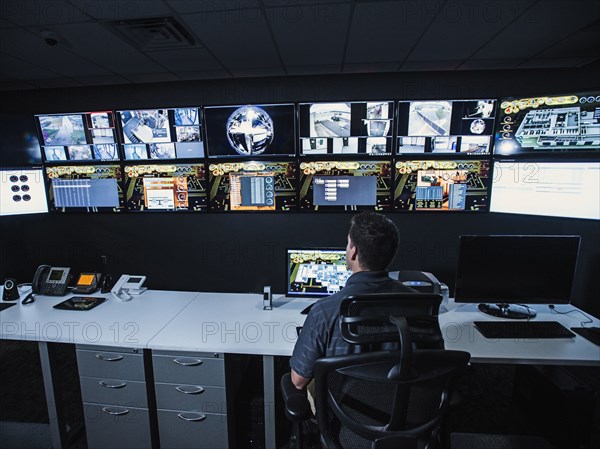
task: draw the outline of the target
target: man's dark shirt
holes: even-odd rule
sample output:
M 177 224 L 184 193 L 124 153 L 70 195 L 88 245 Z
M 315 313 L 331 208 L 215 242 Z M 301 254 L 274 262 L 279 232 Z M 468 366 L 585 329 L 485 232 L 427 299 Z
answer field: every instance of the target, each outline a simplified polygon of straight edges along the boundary
M 358 352 L 358 348 L 344 341 L 341 335 L 338 322 L 340 305 L 343 299 L 352 295 L 372 293 L 405 293 L 414 291 L 396 280 L 391 279 L 386 271 L 363 271 L 351 275 L 342 291 L 326 298 L 317 301 L 310 311 L 307 317 L 295 346 L 290 363 L 291 368 L 299 375 L 306 378 L 314 378 L 313 370 L 316 360 L 325 356 L 342 355 Z

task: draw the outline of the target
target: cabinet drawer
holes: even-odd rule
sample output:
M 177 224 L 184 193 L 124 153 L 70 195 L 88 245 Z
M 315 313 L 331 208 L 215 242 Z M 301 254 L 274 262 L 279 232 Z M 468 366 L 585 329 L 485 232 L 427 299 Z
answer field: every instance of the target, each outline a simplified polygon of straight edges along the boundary
M 82 398 L 83 402 L 94 403 L 98 403 L 127 406 L 141 408 L 147 408 L 146 382 L 116 379 L 86 377 L 82 376 L 80 378 Z
M 118 407 L 110 405 L 84 403 L 84 410 L 88 447 L 90 449 L 131 448 L 147 449 L 151 447 L 150 424 L 148 410 L 130 407 Z
M 141 354 L 136 354 L 107 351 L 94 351 L 77 349 L 77 361 L 80 376 L 99 377 L 104 377 L 114 379 L 120 379 L 145 381 L 143 355 Z
M 158 410 L 158 415 L 160 442 L 161 448 L 177 449 L 184 448 L 215 449 L 228 448 L 227 425 L 227 420 L 225 415 L 216 415 L 198 412 L 185 412 Z
M 225 387 L 225 377 L 224 360 L 221 358 L 205 358 L 187 354 L 179 355 L 153 355 L 153 366 L 155 382 L 178 383 L 196 385 L 218 386 Z
M 222 414 L 226 414 L 226 401 L 225 388 L 221 387 L 216 387 L 195 385 L 155 383 L 155 387 L 157 406 L 160 409 L 177 410 L 197 410 L 205 413 Z

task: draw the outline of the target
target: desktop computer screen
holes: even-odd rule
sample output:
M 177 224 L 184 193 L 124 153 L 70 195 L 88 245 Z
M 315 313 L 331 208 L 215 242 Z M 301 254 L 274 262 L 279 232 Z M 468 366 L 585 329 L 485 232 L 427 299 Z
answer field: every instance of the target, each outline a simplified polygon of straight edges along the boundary
M 46 193 L 46 189 L 41 168 L 30 168 L 26 169 L 0 169 L 0 216 L 39 213 L 43 213 L 48 212 L 48 207 Z
M 286 280 L 287 290 L 286 297 L 324 297 L 341 291 L 351 274 L 346 265 L 346 254 L 345 249 L 337 249 L 297 248 L 295 249 L 287 249 Z
M 42 161 L 40 145 L 33 115 L 13 112 L 0 112 L 0 167 L 12 168 L 39 165 Z

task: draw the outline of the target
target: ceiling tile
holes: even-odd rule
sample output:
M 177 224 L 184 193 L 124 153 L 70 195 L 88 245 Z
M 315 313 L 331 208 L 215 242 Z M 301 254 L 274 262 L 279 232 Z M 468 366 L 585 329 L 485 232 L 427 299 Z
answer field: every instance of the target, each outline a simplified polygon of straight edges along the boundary
M 262 67 L 273 66 L 280 63 L 266 23 L 260 10 L 254 10 L 253 15 L 247 15 L 243 18 L 229 16 L 218 13 L 196 14 L 181 16 L 192 31 L 201 39 L 203 43 L 228 69 Z
M 59 88 L 76 87 L 80 87 L 84 85 L 78 79 L 56 78 L 50 78 L 52 79 L 47 79 L 36 81 L 38 88 Z
M 350 6 L 345 4 L 331 4 L 333 5 L 299 6 L 280 8 L 266 8 L 266 14 L 281 55 L 285 65 L 310 65 L 325 61 L 331 63 L 338 64 L 342 62 L 346 32 L 350 13 Z
M 148 83 L 157 82 L 174 81 L 178 81 L 181 79 L 174 74 L 168 73 L 141 73 L 128 77 L 135 83 Z
M 353 63 L 376 62 L 399 62 L 403 61 L 435 15 L 440 2 L 431 1 L 414 2 L 380 2 L 360 3 L 355 6 L 348 43 L 346 62 Z
M 577 32 L 539 54 L 535 57 L 547 58 L 568 57 L 600 57 L 600 30 L 596 29 L 592 29 Z
M 194 48 L 190 49 L 163 51 L 153 51 L 147 55 L 157 61 L 172 72 L 189 71 L 205 71 L 222 69 L 222 67 L 206 49 L 202 48 Z
M 207 71 L 200 71 L 178 72 L 177 75 L 183 80 L 196 80 L 205 79 L 228 78 L 232 76 L 224 70 L 211 70 Z
M 520 64 L 518 68 L 522 69 L 543 68 L 550 68 L 573 67 L 580 67 L 592 61 L 594 59 L 587 57 L 582 58 L 580 57 L 575 57 L 573 58 L 534 58 L 526 61 Z
M 400 70 L 403 71 L 440 71 L 453 70 L 461 64 L 462 60 L 449 60 L 445 61 L 441 60 L 435 60 L 431 61 L 408 61 L 403 64 Z
M 274 67 L 260 67 L 240 68 L 231 70 L 234 76 L 239 77 L 247 77 L 270 76 L 281 76 L 286 74 L 281 66 L 276 66 Z
M 322 65 L 286 66 L 289 75 L 305 75 L 324 74 L 341 73 L 341 66 L 336 64 L 335 65 L 329 64 Z
M 135 18 L 142 18 L 166 16 L 172 15 L 172 12 L 166 3 L 161 0 L 103 0 L 99 1 L 81 0 L 68 0 L 86 15 L 98 20 L 105 20 L 109 21 L 130 19 Z
M 6 54 L 0 54 L 0 73 L 10 76 L 11 78 L 23 80 L 29 80 L 51 78 L 60 76 L 58 75 L 60 74 L 52 72 L 34 64 L 21 60 L 18 56 L 14 57 Z
M 17 26 L 5 20 L 0 18 L 0 28 L 8 28 Z
M 167 3 L 180 14 L 197 13 L 205 13 L 219 11 L 244 10 L 250 8 L 259 8 L 260 5 L 258 0 L 205 0 L 201 1 L 193 0 L 167 0 Z
M 350 4 L 352 0 L 263 0 L 264 6 L 268 8 L 275 7 L 285 7 L 308 6 L 315 6 L 317 7 L 322 6 L 326 7 L 332 4 Z
M 0 17 L 22 26 L 31 26 L 48 25 L 72 22 L 91 21 L 92 19 L 76 7 L 71 4 L 66 0 L 0 0 Z M 89 1 L 88 0 L 87 4 L 99 3 Z
M 472 59 L 467 61 L 460 65 L 457 69 L 462 70 L 490 70 L 513 69 L 524 60 L 520 59 L 480 59 L 474 60 Z
M 3 80 L 0 83 L 0 91 L 26 90 L 35 89 L 37 86 L 34 84 L 19 80 Z
M 396 71 L 398 64 L 395 62 L 390 63 L 385 61 L 384 63 L 361 63 L 345 64 L 343 68 L 343 73 L 366 73 L 383 72 L 387 72 Z
M 116 75 L 109 75 L 111 76 L 93 77 L 87 77 L 79 78 L 79 81 L 83 84 L 91 86 L 96 85 L 109 85 L 130 84 L 131 81 L 123 77 Z

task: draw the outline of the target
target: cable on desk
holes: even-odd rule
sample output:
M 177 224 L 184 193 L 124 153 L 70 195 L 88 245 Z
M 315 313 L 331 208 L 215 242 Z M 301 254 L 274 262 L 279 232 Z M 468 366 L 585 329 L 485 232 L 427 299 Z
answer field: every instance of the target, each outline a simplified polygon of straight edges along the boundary
M 581 314 L 588 320 L 580 322 L 580 326 L 585 328 L 585 324 L 593 323 L 593 319 L 588 315 L 582 311 L 581 310 L 573 309 L 563 312 L 561 312 L 557 311 L 554 304 L 549 304 L 548 306 L 551 310 L 553 313 L 560 314 L 568 314 L 574 312 L 576 312 Z

